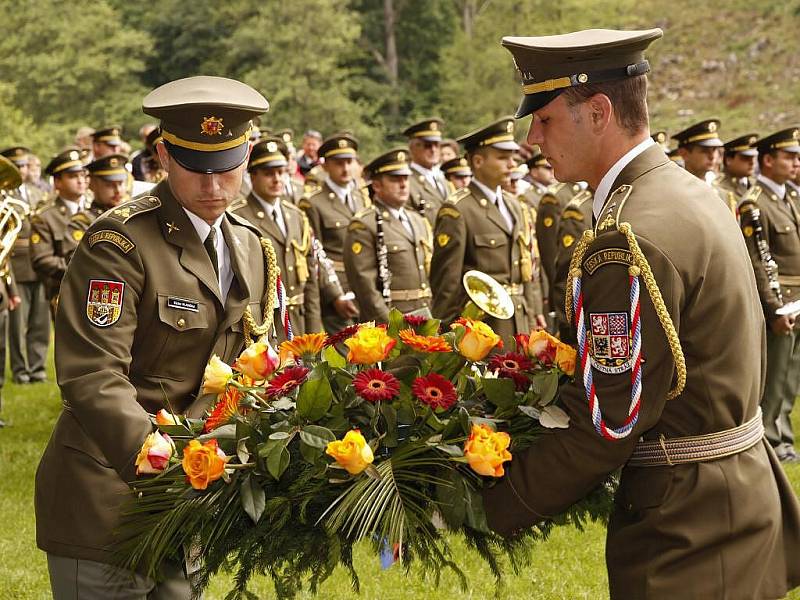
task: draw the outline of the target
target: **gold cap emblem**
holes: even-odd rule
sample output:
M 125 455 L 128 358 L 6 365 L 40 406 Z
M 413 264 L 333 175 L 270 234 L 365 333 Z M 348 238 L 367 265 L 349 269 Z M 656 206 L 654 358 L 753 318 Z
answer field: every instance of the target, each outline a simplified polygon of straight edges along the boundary
M 430 130 L 435 131 L 439 130 L 438 129 L 438 123 L 434 122 L 431 122 L 429 128 L 430 126 Z
M 278 148 L 276 143 L 274 142 L 268 142 L 266 146 L 268 152 L 276 152 Z
M 79 160 L 80 158 L 80 153 L 77 151 L 71 151 L 69 154 L 69 159 L 72 160 Z
M 397 160 L 402 162 L 406 160 L 406 156 L 404 152 L 403 153 L 402 151 L 397 153 Z
M 792 135 L 794 139 L 800 139 L 800 129 L 795 129 Z
M 283 133 L 282 138 L 285 141 L 283 142 L 289 143 L 291 140 L 291 136 L 288 132 L 284 132 L 286 133 Z
M 467 161 L 465 158 L 461 158 L 459 161 L 459 165 L 462 166 L 467 166 Z
M 345 148 L 348 146 L 347 141 L 348 140 L 343 139 L 339 139 L 338 142 L 338 147 L 341 148 Z
M 118 166 L 119 162 L 120 161 L 116 158 L 112 158 L 109 160 L 109 164 L 111 167 L 115 167 Z
M 713 121 L 708 124 L 708 131 L 712 133 L 716 132 L 717 128 L 717 126 L 716 122 Z
M 755 144 L 757 140 L 757 137 L 755 136 L 751 136 L 748 140 L 748 144 L 751 145 Z
M 657 141 L 660 143 L 664 143 L 666 139 L 666 134 L 665 136 L 664 132 L 659 132 L 657 135 Z
M 577 76 L 577 78 L 578 82 L 583 84 L 587 82 L 588 80 L 588 76 L 586 73 L 582 73 Z
M 201 134 L 212 136 L 218 135 L 222 135 L 223 123 L 222 119 L 211 116 L 209 117 L 204 117 L 203 121 L 201 124 Z
M 506 129 L 508 133 L 513 133 L 514 129 L 514 125 L 513 121 L 508 121 L 507 126 L 506 124 Z

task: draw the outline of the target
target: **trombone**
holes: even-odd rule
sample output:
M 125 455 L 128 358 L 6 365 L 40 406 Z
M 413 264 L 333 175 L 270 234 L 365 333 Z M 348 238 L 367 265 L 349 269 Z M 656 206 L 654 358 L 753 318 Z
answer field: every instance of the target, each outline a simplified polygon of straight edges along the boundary
M 15 165 L 5 157 L 0 156 L 0 275 L 5 276 L 8 272 L 8 259 L 18 235 L 23 226 L 24 220 L 30 213 L 30 208 L 27 203 L 12 197 L 9 191 L 19 187 L 22 183 L 21 174 Z

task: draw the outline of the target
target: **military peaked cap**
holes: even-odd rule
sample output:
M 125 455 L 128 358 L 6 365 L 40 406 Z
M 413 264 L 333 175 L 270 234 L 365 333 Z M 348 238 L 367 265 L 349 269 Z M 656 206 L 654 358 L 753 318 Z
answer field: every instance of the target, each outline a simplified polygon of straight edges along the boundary
M 480 129 L 459 137 L 457 141 L 463 144 L 468 151 L 475 150 L 484 147 L 493 147 L 502 150 L 518 150 L 519 147 L 514 138 L 514 118 L 509 116 L 500 119 Z
M 716 119 L 708 119 L 692 125 L 686 129 L 672 136 L 672 139 L 678 140 L 678 147 L 684 147 L 694 144 L 707 147 L 723 147 L 723 143 L 719 137 L 720 120 Z

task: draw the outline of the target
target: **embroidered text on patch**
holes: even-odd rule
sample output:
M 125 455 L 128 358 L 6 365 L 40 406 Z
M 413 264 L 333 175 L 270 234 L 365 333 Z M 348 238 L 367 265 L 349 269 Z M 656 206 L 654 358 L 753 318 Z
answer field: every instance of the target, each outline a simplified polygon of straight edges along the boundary
M 113 230 L 101 230 L 89 235 L 88 242 L 91 249 L 97 244 L 103 242 L 109 243 L 119 248 L 122 252 L 126 254 L 135 248 L 135 244 L 125 236 Z
M 623 312 L 616 312 L 612 313 L 589 313 L 589 351 L 592 364 L 598 371 L 608 374 L 618 374 L 632 369 L 630 342 L 630 332 L 628 314 Z

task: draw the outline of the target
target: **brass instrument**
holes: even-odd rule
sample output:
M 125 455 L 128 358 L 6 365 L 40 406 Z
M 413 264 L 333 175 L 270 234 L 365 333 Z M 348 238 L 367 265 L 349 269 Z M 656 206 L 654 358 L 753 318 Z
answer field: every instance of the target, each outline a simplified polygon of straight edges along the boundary
M 462 312 L 462 316 L 480 320 L 486 315 L 503 320 L 510 319 L 514 314 L 515 307 L 510 295 L 504 287 L 492 277 L 480 271 L 470 270 L 463 275 L 462 282 L 470 300 Z
M 15 165 L 5 157 L 0 156 L 0 275 L 5 276 L 8 272 L 8 259 L 18 235 L 23 226 L 24 220 L 30 213 L 30 207 L 25 203 L 10 196 L 9 191 L 18 188 L 22 183 L 21 174 Z

